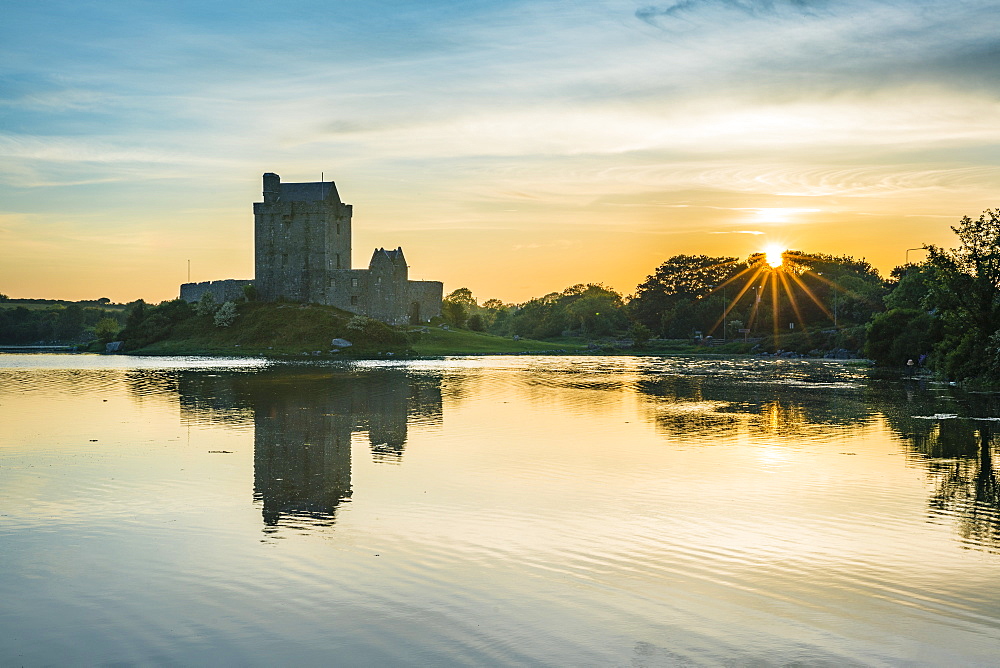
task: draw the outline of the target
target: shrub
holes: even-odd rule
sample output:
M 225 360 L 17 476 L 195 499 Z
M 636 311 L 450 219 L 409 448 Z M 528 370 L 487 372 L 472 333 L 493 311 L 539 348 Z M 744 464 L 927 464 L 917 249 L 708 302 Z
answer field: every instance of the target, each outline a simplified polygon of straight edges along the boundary
M 196 313 L 201 316 L 207 316 L 214 315 L 219 308 L 214 296 L 211 292 L 207 291 L 202 294 L 195 308 Z
M 236 305 L 233 301 L 227 301 L 221 306 L 215 314 L 213 321 L 216 327 L 227 327 L 231 326 L 238 316 Z

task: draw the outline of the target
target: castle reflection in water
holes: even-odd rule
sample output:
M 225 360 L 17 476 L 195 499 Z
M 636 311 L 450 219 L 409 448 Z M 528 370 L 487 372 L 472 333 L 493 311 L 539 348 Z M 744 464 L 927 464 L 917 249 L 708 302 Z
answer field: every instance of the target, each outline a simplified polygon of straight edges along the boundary
M 943 512 L 955 519 L 964 542 L 993 551 L 1000 550 L 1000 475 L 995 468 L 1000 445 L 1000 398 L 917 382 L 880 381 L 840 366 L 805 365 L 784 367 L 748 360 L 697 362 L 664 371 L 654 365 L 634 375 L 610 373 L 577 363 L 570 374 L 534 369 L 529 373 L 478 375 L 478 382 L 514 378 L 525 402 L 563 400 L 563 405 L 592 411 L 595 389 L 608 394 L 635 392 L 641 414 L 670 445 L 713 444 L 740 437 L 763 438 L 795 447 L 837 433 L 858 435 L 881 424 L 896 434 L 912 464 L 926 470 L 933 488 L 927 511 L 936 518 Z M 406 446 L 408 422 L 440 423 L 442 414 L 442 371 L 409 367 L 284 365 L 244 371 L 134 371 L 128 377 L 136 401 L 147 401 L 158 395 L 179 402 L 182 418 L 191 424 L 224 425 L 230 430 L 254 430 L 254 499 L 260 504 L 265 525 L 332 525 L 338 507 L 352 496 L 352 439 L 367 437 L 373 461 L 385 464 L 400 463 Z M 453 407 L 462 399 L 474 374 L 449 374 L 446 392 Z M 532 393 L 540 386 L 546 387 L 544 397 Z
M 351 447 L 353 434 L 366 433 L 374 461 L 393 465 L 401 460 L 406 444 L 408 419 L 418 419 L 427 424 L 441 421 L 441 376 L 384 367 L 364 372 L 304 367 L 283 367 L 249 373 L 179 374 L 175 380 L 183 417 L 196 423 L 223 423 L 233 427 L 252 426 L 254 434 L 254 498 L 261 504 L 264 523 L 273 527 L 284 521 L 307 521 L 312 525 L 334 524 L 337 507 L 352 496 L 351 473 Z

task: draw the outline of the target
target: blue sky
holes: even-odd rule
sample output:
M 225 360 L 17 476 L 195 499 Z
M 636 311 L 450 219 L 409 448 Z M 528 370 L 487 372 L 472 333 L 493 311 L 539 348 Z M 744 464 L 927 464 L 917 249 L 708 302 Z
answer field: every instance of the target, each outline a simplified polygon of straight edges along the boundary
M 259 199 L 261 173 L 275 170 L 286 181 L 336 180 L 342 197 L 355 206 L 355 266 L 364 266 L 373 247 L 404 245 L 414 278 L 445 280 L 447 290 L 468 285 L 478 297 L 521 300 L 581 282 L 603 282 L 628 294 L 661 261 L 676 252 L 747 255 L 768 243 L 868 258 L 885 271 L 903 261 L 905 249 L 926 243 L 953 244 L 948 225 L 995 205 L 1000 184 L 1000 2 L 679 0 L 655 3 L 610 2 L 76 2 L 10 3 L 0 32 L 0 291 L 14 296 L 159 300 L 174 297 L 191 259 L 193 280 L 252 276 L 252 202 Z

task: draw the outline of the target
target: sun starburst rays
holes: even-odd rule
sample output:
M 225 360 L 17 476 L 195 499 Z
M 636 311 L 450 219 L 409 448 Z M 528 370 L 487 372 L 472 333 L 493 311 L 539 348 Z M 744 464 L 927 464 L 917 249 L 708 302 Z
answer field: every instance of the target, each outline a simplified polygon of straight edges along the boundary
M 744 268 L 710 290 L 708 294 L 724 293 L 726 288 L 737 288 L 736 296 L 724 302 L 722 312 L 709 331 L 714 335 L 722 327 L 725 332 L 726 323 L 733 312 L 746 302 L 748 293 L 753 289 L 753 296 L 743 333 L 748 333 L 758 325 L 770 320 L 765 326 L 771 330 L 776 339 L 782 334 L 782 314 L 787 315 L 789 329 L 809 333 L 807 321 L 815 323 L 815 317 L 805 314 L 810 303 L 837 327 L 837 319 L 814 288 L 824 285 L 838 294 L 855 298 L 861 297 L 812 269 L 811 263 L 825 259 L 771 245 L 748 258 Z M 805 296 L 804 304 L 801 295 Z

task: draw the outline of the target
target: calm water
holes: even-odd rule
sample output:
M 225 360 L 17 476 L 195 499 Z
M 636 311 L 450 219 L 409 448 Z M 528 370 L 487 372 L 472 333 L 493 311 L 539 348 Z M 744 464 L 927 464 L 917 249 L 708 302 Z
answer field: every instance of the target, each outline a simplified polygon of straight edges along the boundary
M 342 365 L 281 365 L 255 360 L 3 354 L 0 364 L 0 665 L 539 665 L 562 666 L 997 665 L 1000 661 L 1000 488 L 997 475 L 1000 406 L 994 397 L 916 381 L 876 381 L 840 362 L 629 358 L 504 357 Z

